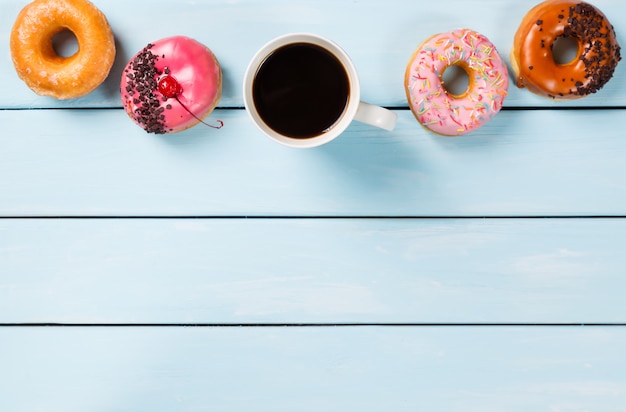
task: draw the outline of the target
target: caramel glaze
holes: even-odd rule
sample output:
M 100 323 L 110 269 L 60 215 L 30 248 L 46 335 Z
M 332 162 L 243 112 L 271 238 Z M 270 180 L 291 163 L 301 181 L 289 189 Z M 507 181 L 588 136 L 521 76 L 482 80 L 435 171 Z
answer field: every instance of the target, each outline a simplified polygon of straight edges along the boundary
M 602 12 L 587 3 L 574 0 L 548 0 L 532 8 L 523 20 L 515 35 L 511 59 L 518 87 L 526 87 L 533 93 L 555 99 L 577 99 L 598 91 L 610 80 L 620 58 L 620 49 L 613 27 Z M 552 50 L 554 42 L 558 37 L 567 37 L 579 43 L 577 55 L 570 63 L 558 64 L 554 61 Z

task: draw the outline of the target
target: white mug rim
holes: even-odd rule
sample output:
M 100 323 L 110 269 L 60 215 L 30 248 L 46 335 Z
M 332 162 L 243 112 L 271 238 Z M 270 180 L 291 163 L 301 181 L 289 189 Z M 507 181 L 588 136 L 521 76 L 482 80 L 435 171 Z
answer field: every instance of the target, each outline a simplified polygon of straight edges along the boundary
M 360 101 L 360 92 L 359 81 L 355 67 L 349 56 L 337 43 L 323 36 L 306 32 L 297 32 L 281 35 L 264 44 L 255 54 L 249 63 L 244 76 L 243 91 L 244 105 L 254 124 L 269 138 L 288 147 L 306 148 L 318 146 L 329 142 L 337 137 L 345 130 L 355 117 Z M 257 73 L 261 65 L 272 52 L 281 47 L 296 43 L 310 43 L 322 47 L 338 59 L 346 71 L 350 83 L 348 100 L 345 110 L 330 130 L 316 136 L 308 138 L 300 138 L 290 137 L 277 132 L 268 126 L 260 116 L 253 102 L 252 86 Z

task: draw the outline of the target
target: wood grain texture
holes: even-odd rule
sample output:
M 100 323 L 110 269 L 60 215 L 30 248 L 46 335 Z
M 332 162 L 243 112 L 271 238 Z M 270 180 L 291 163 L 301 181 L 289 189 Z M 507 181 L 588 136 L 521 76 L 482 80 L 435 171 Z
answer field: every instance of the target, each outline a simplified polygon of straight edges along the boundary
M 626 242 L 626 222 L 622 219 L 505 219 L 501 220 L 399 219 L 233 219 L 143 219 L 105 220 L 30 219 L 0 221 L 0 323 L 296 323 L 626 323 L 626 308 L 623 297 L 626 281 L 623 275 L 623 246 Z
M 3 137 L 0 153 L 0 216 L 130 215 L 253 216 L 539 216 L 626 215 L 626 187 L 625 136 L 619 124 L 626 114 L 623 110 L 584 111 L 522 110 L 501 112 L 494 120 L 474 134 L 458 138 L 446 138 L 427 133 L 408 111 L 398 111 L 400 118 L 396 130 L 390 134 L 355 122 L 336 140 L 320 148 L 301 150 L 279 146 L 257 131 L 243 110 L 218 110 L 211 118 L 224 120 L 225 126 L 219 131 L 199 126 L 176 136 L 150 136 L 130 122 L 121 109 L 107 110 L 0 111 L 0 121 L 20 135 Z
M 515 29 L 536 1 L 484 0 L 407 1 L 251 0 L 146 1 L 93 0 L 109 19 L 116 36 L 118 55 L 110 76 L 99 89 L 84 98 L 61 102 L 35 95 L 16 77 L 9 51 L 9 33 L 16 15 L 29 0 L 0 1 L 0 280 L 0 412 L 250 411 L 623 412 L 626 401 L 626 304 L 624 300 L 626 256 L 626 138 L 622 124 L 626 109 L 626 70 L 622 61 L 609 85 L 595 95 L 573 102 L 553 102 L 512 86 L 503 111 L 478 132 L 459 138 L 445 138 L 426 133 L 408 110 L 403 85 L 404 68 L 416 47 L 428 36 L 460 27 L 474 28 L 492 40 L 507 62 Z M 360 74 L 363 100 L 390 107 L 400 115 L 397 128 L 390 134 L 356 123 L 332 143 L 309 151 L 279 147 L 256 131 L 242 107 L 242 76 L 253 53 L 274 36 L 308 30 L 334 39 L 351 55 Z M 121 109 L 118 86 L 124 64 L 147 43 L 171 35 L 188 35 L 208 45 L 220 59 L 224 76 L 223 98 L 210 119 L 224 119 L 225 127 L 219 131 L 198 127 L 174 136 L 150 136 L 132 123 Z M 623 0 L 593 0 L 610 19 L 623 46 L 626 18 Z
M 626 395 L 625 362 L 626 329 L 599 327 L 581 328 L 508 328 L 463 327 L 459 328 L 350 327 L 344 328 L 36 328 L 0 329 L 0 384 L 3 389 L 0 408 L 14 412 L 82 410 L 128 412 L 139 410 L 195 412 L 200 411 L 375 411 L 498 412 L 557 411 L 580 412 L 587 411 L 622 412 Z
M 486 35 L 496 46 L 510 68 L 509 56 L 515 32 L 524 15 L 536 2 L 532 1 L 452 0 L 437 2 L 395 0 L 383 1 L 362 1 L 304 0 L 296 2 L 286 0 L 256 1 L 194 1 L 178 2 L 175 7 L 167 0 L 143 1 L 103 0 L 94 2 L 107 16 L 116 37 L 118 50 L 116 62 L 107 81 L 94 93 L 84 98 L 63 102 L 35 95 L 18 79 L 12 66 L 8 45 L 9 32 L 19 11 L 28 1 L 14 0 L 0 4 L 0 72 L 4 76 L 0 86 L 0 107 L 121 107 L 118 89 L 123 67 L 129 59 L 149 42 L 171 35 L 188 35 L 204 43 L 214 51 L 221 63 L 224 74 L 224 92 L 220 107 L 243 107 L 241 88 L 245 68 L 257 49 L 274 37 L 288 32 L 307 31 L 327 36 L 340 44 L 352 57 L 361 77 L 363 99 L 372 103 L 396 107 L 407 107 L 403 84 L 404 71 L 410 57 L 419 44 L 429 36 L 461 27 L 469 27 Z M 510 107 L 527 106 L 555 107 L 572 106 L 626 106 L 626 70 L 623 63 L 618 68 L 614 79 L 599 93 L 579 101 L 554 103 L 512 86 L 505 105 Z M 596 0 L 592 3 L 605 12 L 617 30 L 618 40 L 626 44 L 622 33 L 626 32 L 626 17 L 621 0 Z

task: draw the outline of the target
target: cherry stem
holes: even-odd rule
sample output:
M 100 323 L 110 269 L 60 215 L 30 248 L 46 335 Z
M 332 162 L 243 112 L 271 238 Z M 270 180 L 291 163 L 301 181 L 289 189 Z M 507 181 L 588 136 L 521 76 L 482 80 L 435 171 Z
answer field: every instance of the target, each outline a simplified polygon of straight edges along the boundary
M 217 120 L 218 124 L 216 127 L 216 125 L 212 125 L 205 122 L 197 116 L 184 104 L 182 102 L 177 95 L 174 97 L 179 104 L 190 114 L 197 120 L 205 125 L 215 129 L 219 129 L 223 127 L 224 124 L 222 120 Z

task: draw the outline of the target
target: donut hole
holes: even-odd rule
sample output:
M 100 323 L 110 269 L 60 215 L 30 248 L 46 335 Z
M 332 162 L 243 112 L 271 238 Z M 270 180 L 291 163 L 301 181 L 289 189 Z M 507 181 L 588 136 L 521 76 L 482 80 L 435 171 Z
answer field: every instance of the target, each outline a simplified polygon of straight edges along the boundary
M 463 96 L 468 91 L 470 84 L 470 78 L 466 69 L 458 65 L 451 65 L 444 70 L 441 77 L 443 88 L 453 97 Z
M 74 55 L 78 52 L 78 41 L 75 35 L 71 30 L 67 29 L 63 29 L 52 37 L 52 46 L 57 56 L 65 58 L 68 58 Z
M 576 40 L 565 36 L 561 36 L 556 38 L 552 46 L 552 53 L 554 61 L 557 65 L 564 65 L 568 64 L 572 62 L 578 57 L 579 51 L 579 44 Z

